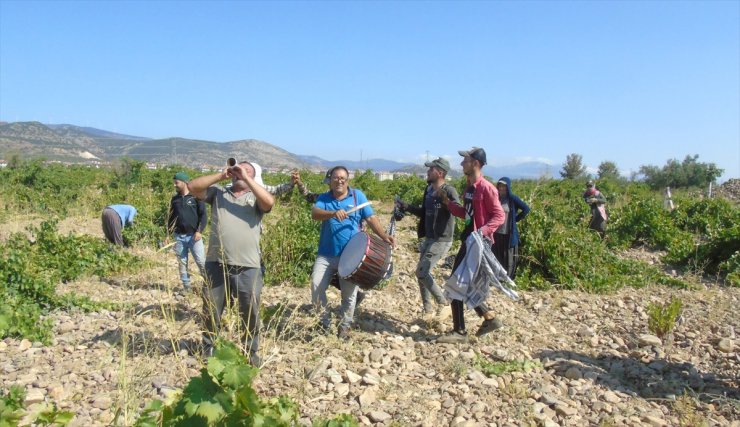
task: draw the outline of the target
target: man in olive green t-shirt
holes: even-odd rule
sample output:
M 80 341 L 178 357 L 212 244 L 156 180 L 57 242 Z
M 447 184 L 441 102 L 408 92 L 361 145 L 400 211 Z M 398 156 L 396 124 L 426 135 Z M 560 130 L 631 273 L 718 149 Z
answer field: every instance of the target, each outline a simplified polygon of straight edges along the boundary
M 206 287 L 203 294 L 205 331 L 203 338 L 206 356 L 212 353 L 214 339 L 218 334 L 220 320 L 227 298 L 235 295 L 238 301 L 244 332 L 243 338 L 250 362 L 253 366 L 259 366 L 260 301 L 263 280 L 260 268 L 260 225 L 263 214 L 269 212 L 274 204 L 274 197 L 255 181 L 255 169 L 249 162 L 243 162 L 228 168 L 222 172 L 193 179 L 189 184 L 190 192 L 211 205 L 211 221 L 212 227 L 206 259 Z M 232 179 L 232 185 L 227 188 L 216 183 L 228 179 Z

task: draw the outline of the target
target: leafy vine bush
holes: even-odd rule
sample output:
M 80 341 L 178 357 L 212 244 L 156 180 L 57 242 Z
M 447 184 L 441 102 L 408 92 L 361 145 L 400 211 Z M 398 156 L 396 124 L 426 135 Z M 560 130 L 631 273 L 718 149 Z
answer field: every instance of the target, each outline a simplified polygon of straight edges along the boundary
M 614 237 L 611 244 L 620 247 L 643 245 L 667 251 L 664 261 L 679 266 L 685 266 L 704 273 L 725 275 L 728 284 L 738 286 L 737 276 L 740 247 L 740 208 L 723 199 L 702 199 L 694 197 L 676 197 L 677 207 L 672 211 L 665 209 L 657 197 L 653 196 L 622 206 L 613 217 L 617 218 L 609 229 Z
M 69 294 L 62 296 L 56 294 L 56 284 L 90 274 L 103 276 L 129 268 L 141 267 L 142 261 L 125 251 L 113 250 L 101 239 L 85 236 L 61 236 L 57 233 L 56 220 L 43 222 L 39 227 L 30 227 L 31 239 L 20 233 L 13 234 L 0 248 L 0 297 L 5 302 L 0 308 L 0 339 L 8 336 L 22 337 L 47 343 L 51 340 L 51 320 L 43 317 L 52 310 L 75 308 L 88 311 L 100 308 L 111 308 L 110 304 L 92 302 L 88 297 Z
M 299 415 L 298 405 L 289 397 L 282 396 L 265 401 L 258 396 L 251 384 L 259 369 L 250 366 L 239 349 L 233 343 L 226 341 L 219 341 L 213 356 L 207 360 L 207 367 L 202 368 L 199 377 L 193 377 L 180 395 L 173 396 L 170 401 L 153 400 L 148 404 L 134 425 L 138 427 L 199 426 L 296 426 Z M 353 418 L 342 414 L 333 420 L 321 420 L 315 425 L 328 426 L 348 426 L 357 425 Z

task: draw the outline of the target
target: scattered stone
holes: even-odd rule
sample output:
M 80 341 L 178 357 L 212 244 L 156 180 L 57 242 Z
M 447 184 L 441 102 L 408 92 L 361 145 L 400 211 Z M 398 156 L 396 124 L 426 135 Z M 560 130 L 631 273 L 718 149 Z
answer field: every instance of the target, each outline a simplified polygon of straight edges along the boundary
M 663 345 L 661 339 L 656 336 L 648 334 L 644 334 L 639 336 L 639 343 L 640 347 L 654 346 L 658 347 Z
M 369 406 L 377 400 L 377 396 L 375 388 L 369 387 L 362 392 L 358 398 L 358 402 L 363 409 Z
M 31 388 L 33 389 L 28 390 L 25 397 L 24 404 L 27 405 L 31 405 L 36 403 L 43 402 L 45 398 L 44 391 L 40 389 L 36 388 Z
M 564 375 L 566 378 L 576 380 L 583 378 L 583 375 L 580 369 L 576 367 L 569 367 L 571 368 L 567 369 Z
M 369 419 L 373 422 L 378 423 L 382 423 L 386 421 L 391 419 L 392 417 L 391 415 L 383 411 L 372 411 L 367 414 L 367 415 Z
M 344 376 L 345 381 L 350 384 L 355 384 L 359 382 L 362 378 L 361 376 L 349 370 L 346 370 Z
M 93 400 L 92 405 L 95 408 L 101 409 L 105 410 L 110 408 L 112 404 L 112 400 L 110 397 L 106 396 L 99 396 Z
M 734 345 L 733 341 L 731 339 L 727 338 L 723 338 L 718 342 L 717 349 L 725 353 L 730 353 L 733 351 Z

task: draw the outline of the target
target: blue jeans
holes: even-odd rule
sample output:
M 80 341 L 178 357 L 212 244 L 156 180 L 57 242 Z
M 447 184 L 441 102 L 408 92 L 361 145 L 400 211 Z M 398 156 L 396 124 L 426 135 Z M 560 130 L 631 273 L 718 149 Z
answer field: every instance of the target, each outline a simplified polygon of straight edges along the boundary
M 326 293 L 332 277 L 338 270 L 339 260 L 340 256 L 332 257 L 317 255 L 313 268 L 311 279 L 311 299 L 316 309 L 320 311 L 320 317 L 322 325 L 328 328 L 330 325 L 330 314 L 327 307 L 328 303 Z M 340 328 L 348 328 L 352 325 L 355 308 L 358 286 L 354 283 L 341 278 L 339 280 L 341 292 Z
M 202 277 L 205 277 L 205 253 L 203 239 L 195 241 L 192 234 L 175 234 L 175 238 L 176 242 L 174 246 L 174 250 L 178 259 L 179 273 L 181 282 L 186 289 L 190 287 L 190 277 L 188 273 L 188 254 L 192 253 L 194 261 Z

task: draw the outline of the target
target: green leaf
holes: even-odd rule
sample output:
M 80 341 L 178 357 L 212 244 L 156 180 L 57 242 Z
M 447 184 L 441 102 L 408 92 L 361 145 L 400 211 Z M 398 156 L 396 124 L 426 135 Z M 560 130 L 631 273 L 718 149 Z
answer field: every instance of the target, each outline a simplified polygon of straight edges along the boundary
M 246 386 L 237 391 L 237 406 L 242 408 L 251 414 L 255 414 L 261 412 L 261 403 L 255 391 L 249 386 Z
M 258 372 L 258 369 L 248 366 L 236 366 L 232 365 L 225 368 L 223 372 L 223 383 L 233 389 L 237 389 L 242 386 L 247 385 L 251 385 L 252 380 Z
M 199 415 L 205 417 L 208 421 L 209 424 L 213 424 L 227 415 L 221 405 L 215 402 L 203 402 L 198 405 L 194 415 Z

